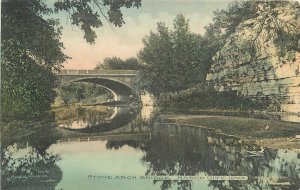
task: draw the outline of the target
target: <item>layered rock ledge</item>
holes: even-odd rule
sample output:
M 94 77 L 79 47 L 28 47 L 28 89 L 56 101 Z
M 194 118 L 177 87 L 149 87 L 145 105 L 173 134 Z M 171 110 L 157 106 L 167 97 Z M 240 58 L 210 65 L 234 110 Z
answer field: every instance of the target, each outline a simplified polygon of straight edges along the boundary
M 278 7 L 271 9 L 267 4 L 262 2 L 259 6 L 259 16 L 241 23 L 236 30 L 227 40 L 224 46 L 213 58 L 214 62 L 207 77 L 207 81 L 218 91 L 236 91 L 238 95 L 250 97 L 254 99 L 263 99 L 267 101 L 279 102 L 281 105 L 281 110 L 285 112 L 300 113 L 300 41 L 299 37 L 300 31 L 300 8 L 297 2 L 288 4 L 283 7 Z M 294 36 L 298 36 L 298 47 L 292 49 L 288 49 L 285 39 L 286 35 Z

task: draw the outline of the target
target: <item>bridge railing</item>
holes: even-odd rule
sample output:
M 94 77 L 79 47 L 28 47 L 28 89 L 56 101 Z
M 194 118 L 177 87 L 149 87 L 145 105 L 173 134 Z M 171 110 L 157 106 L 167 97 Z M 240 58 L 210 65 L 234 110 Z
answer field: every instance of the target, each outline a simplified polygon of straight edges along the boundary
M 77 75 L 88 74 L 138 74 L 139 72 L 140 71 L 132 70 L 71 70 L 67 69 L 69 70 L 61 70 L 56 72 L 56 74 L 71 75 L 75 75 L 79 74 Z

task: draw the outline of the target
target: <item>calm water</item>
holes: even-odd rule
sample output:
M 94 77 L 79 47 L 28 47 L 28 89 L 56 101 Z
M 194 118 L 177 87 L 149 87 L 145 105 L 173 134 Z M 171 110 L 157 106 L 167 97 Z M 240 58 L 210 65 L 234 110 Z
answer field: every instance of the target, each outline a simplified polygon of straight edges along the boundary
M 192 189 L 221 189 L 300 189 L 300 152 L 294 151 L 268 149 L 247 144 L 241 144 L 240 140 L 234 137 L 221 135 L 208 130 L 159 122 L 152 116 L 128 107 L 99 109 L 95 108 L 79 108 L 75 110 L 62 111 L 56 113 L 55 120 L 59 126 L 53 129 L 46 126 L 41 126 L 31 129 L 29 137 L 12 139 L 1 146 L 12 144 L 4 151 L 2 159 L 2 189 L 43 190 L 119 190 Z M 246 176 L 248 180 L 209 180 L 211 176 Z M 172 176 L 163 181 L 161 177 L 154 176 Z M 181 176 L 194 176 L 193 179 L 186 177 Z

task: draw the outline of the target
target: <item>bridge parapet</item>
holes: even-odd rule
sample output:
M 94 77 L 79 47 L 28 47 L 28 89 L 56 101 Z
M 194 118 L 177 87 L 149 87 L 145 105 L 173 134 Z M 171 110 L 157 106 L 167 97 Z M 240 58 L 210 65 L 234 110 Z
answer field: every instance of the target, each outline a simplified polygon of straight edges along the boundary
M 139 73 L 139 71 L 133 70 L 61 70 L 55 73 L 58 75 L 90 75 L 112 74 L 116 74 L 133 75 L 138 75 Z

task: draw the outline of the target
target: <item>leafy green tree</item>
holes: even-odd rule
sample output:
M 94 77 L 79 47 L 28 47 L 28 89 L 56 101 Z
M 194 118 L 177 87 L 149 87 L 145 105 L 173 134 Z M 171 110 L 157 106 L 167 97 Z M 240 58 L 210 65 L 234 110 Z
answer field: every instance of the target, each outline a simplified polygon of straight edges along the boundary
M 101 19 L 102 16 L 105 20 L 114 25 L 120 27 L 125 23 L 123 19 L 123 15 L 120 9 L 124 7 L 126 8 L 137 7 L 137 8 L 141 6 L 141 0 L 57 0 L 54 4 L 55 8 L 55 12 L 64 11 L 68 12 L 73 25 L 79 26 L 84 33 L 84 37 L 88 43 L 94 43 L 97 36 L 93 28 L 98 28 L 104 25 Z
M 99 63 L 95 68 L 95 70 L 140 70 L 143 66 L 139 61 L 138 59 L 133 57 L 131 58 L 129 58 L 124 61 L 122 59 L 115 57 L 109 58 L 109 57 L 104 59 L 103 63 Z
M 140 62 L 139 59 L 135 58 L 136 57 L 132 57 L 130 58 L 129 58 L 124 61 L 126 66 L 125 68 L 129 70 L 140 70 L 144 67 L 143 66 Z
M 159 94 L 160 90 L 168 90 L 169 86 L 172 85 L 174 77 L 172 71 L 175 68 L 172 68 L 172 44 L 169 30 L 164 23 L 157 23 L 157 33 L 150 32 L 152 33 L 148 36 L 143 40 L 144 46 L 143 50 L 139 52 L 139 58 L 145 63 L 145 67 L 141 74 L 141 81 L 142 87 L 157 95 Z
M 101 19 L 105 19 L 116 26 L 120 26 L 124 23 L 121 8 L 139 7 L 141 4 L 141 0 L 112 1 L 108 0 L 55 0 L 54 6 L 54 10 L 47 7 L 43 0 L 3 0 L 1 4 L 1 16 L 2 20 L 1 35 L 1 113 L 1 119 L 8 121 L 12 119 L 35 118 L 42 116 L 45 111 L 48 110 L 55 97 L 54 89 L 56 86 L 53 71 L 61 68 L 63 62 L 69 58 L 62 51 L 63 45 L 60 41 L 61 31 L 61 27 L 58 20 L 51 18 L 51 14 L 66 11 L 68 12 L 73 25 L 80 27 L 84 33 L 84 37 L 88 43 L 94 43 L 96 36 L 94 29 L 102 26 Z M 107 10 L 106 14 L 103 10 Z M 101 14 L 98 14 L 99 10 Z
M 139 57 L 145 65 L 141 75 L 142 88 L 147 90 L 156 95 L 162 93 L 173 92 L 185 89 L 205 80 L 206 74 L 210 66 L 206 64 L 208 59 L 206 45 L 208 42 L 202 36 L 191 33 L 187 20 L 182 15 L 178 15 L 174 21 L 174 30 L 169 30 L 164 23 L 158 23 L 157 28 L 157 33 L 150 32 L 150 35 L 145 37 L 143 41 L 144 47 L 139 53 Z
M 96 67 L 95 69 L 98 70 L 122 70 L 122 66 L 124 65 L 124 61 L 120 58 L 116 57 L 112 57 L 112 58 L 109 57 L 104 59 L 103 63 L 99 63 Z
M 29 113 L 34 117 L 49 109 L 51 103 L 54 99 L 55 94 L 53 90 L 55 86 L 55 78 L 52 73 L 52 69 L 59 69 L 61 65 L 67 58 L 62 52 L 63 45 L 59 42 L 60 36 L 60 28 L 56 20 L 51 19 L 45 20 L 40 16 L 44 14 L 48 14 L 51 10 L 38 1 L 20 1 L 13 0 L 2 3 L 2 10 L 1 14 L 2 18 L 1 37 L 1 55 L 2 59 L 1 66 L 1 95 L 2 93 L 1 109 L 2 119 L 21 118 Z

